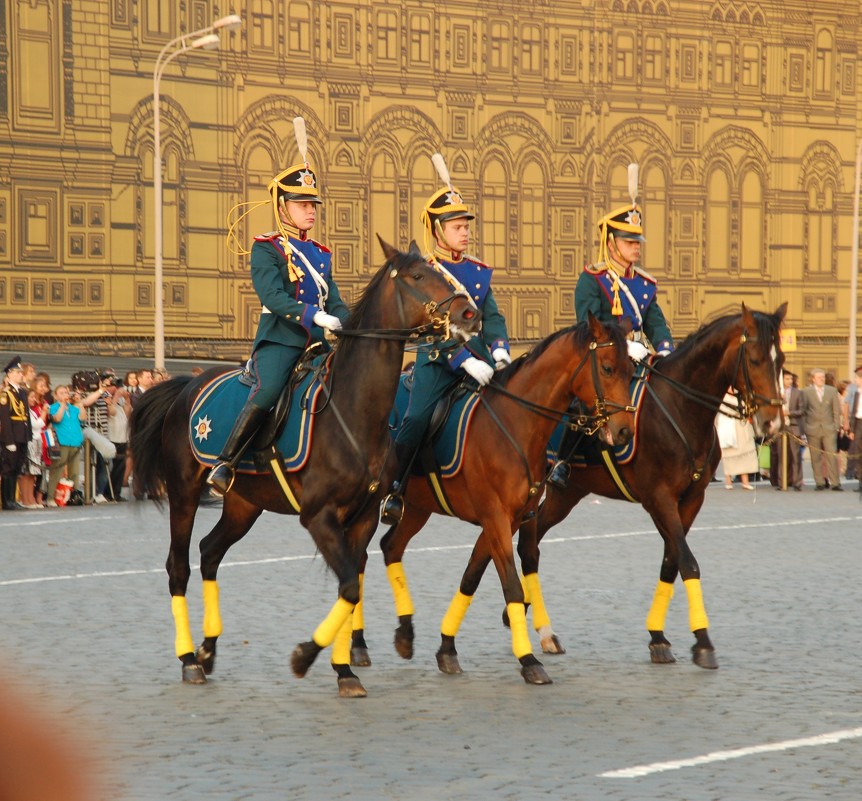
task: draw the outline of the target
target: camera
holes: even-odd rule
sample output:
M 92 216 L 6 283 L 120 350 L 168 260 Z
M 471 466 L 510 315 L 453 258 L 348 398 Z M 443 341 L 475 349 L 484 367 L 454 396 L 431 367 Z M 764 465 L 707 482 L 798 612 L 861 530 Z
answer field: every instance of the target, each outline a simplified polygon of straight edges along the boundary
M 90 370 L 80 370 L 72 375 L 71 380 L 73 387 L 80 392 L 89 393 L 99 389 L 106 381 L 108 386 L 122 386 L 122 379 L 111 371 L 92 369 Z

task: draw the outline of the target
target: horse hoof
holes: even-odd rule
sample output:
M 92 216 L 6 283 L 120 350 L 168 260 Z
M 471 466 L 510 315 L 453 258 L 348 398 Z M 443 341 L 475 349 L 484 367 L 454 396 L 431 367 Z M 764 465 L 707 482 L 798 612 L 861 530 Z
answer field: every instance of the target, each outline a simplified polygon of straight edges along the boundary
M 705 649 L 692 647 L 692 660 L 695 665 L 705 669 L 716 669 L 719 667 L 714 649 Z
M 367 692 L 357 677 L 338 678 L 338 683 L 339 697 L 346 698 L 362 698 L 367 697 Z
M 553 682 L 544 669 L 543 665 L 538 662 L 534 664 L 522 666 L 521 673 L 526 683 L 529 684 L 539 685 L 552 684 Z
M 672 652 L 670 643 L 650 643 L 649 647 L 651 662 L 654 664 L 668 664 L 675 663 L 676 660 Z
M 438 667 L 441 672 L 450 675 L 455 675 L 462 674 L 463 672 L 460 666 L 457 654 L 443 653 L 437 653 L 436 655 Z
M 194 684 L 203 684 L 207 683 L 204 668 L 199 664 L 182 665 L 182 679 L 183 683 Z
M 200 646 L 197 650 L 195 655 L 198 663 L 202 668 L 205 674 L 208 675 L 212 674 L 214 669 L 215 651 L 211 651 L 204 648 L 204 646 Z
M 322 649 L 315 642 L 311 641 L 298 644 L 291 655 L 291 664 L 293 672 L 297 678 L 303 678 L 311 666 Z
M 353 647 L 351 649 L 350 662 L 351 666 L 362 667 L 368 667 L 372 664 L 368 650 L 364 647 Z
M 408 627 L 401 625 L 395 629 L 394 642 L 394 647 L 399 656 L 406 660 L 412 659 L 414 654 L 413 644 L 414 636 L 412 626 Z
M 562 645 L 557 635 L 554 634 L 548 637 L 542 638 L 541 643 L 543 653 L 548 654 L 555 654 L 560 655 L 566 653 L 566 649 Z

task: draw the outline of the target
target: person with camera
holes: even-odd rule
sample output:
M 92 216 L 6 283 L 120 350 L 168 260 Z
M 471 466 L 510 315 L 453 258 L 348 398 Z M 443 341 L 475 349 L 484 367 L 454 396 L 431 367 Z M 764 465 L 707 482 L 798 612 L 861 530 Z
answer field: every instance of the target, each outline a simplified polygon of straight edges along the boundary
M 121 493 L 126 470 L 126 456 L 128 444 L 128 423 L 131 410 L 131 401 L 128 389 L 115 379 L 107 388 L 108 396 L 106 400 L 108 416 L 107 424 L 108 438 L 117 451 L 112 463 L 110 473 L 110 480 L 105 497 L 109 500 L 119 502 L 125 501 Z
M 65 469 L 75 488 L 79 488 L 80 452 L 84 439 L 82 421 L 86 419 L 86 411 L 81 405 L 81 397 L 80 392 L 62 384 L 55 389 L 55 401 L 49 408 L 49 414 L 60 449 L 60 458 L 53 459 L 50 467 L 46 505 L 50 507 L 56 507 L 55 492 Z
M 32 436 L 27 391 L 23 384 L 23 371 L 20 357 L 14 357 L 5 368 L 5 380 L 0 392 L 0 464 L 2 503 L 3 510 L 19 510 L 24 507 L 16 501 L 18 478 L 26 462 L 28 454 L 28 444 Z
M 95 461 L 94 502 L 98 504 L 107 502 L 113 496 L 109 473 L 113 459 L 116 457 L 116 449 L 111 443 L 109 436 L 108 421 L 109 417 L 108 400 L 111 396 L 110 388 L 115 384 L 116 377 L 112 370 L 107 370 L 87 376 L 87 382 L 91 392 L 83 398 L 81 404 L 87 411 L 86 424 L 83 435 L 91 444 L 95 452 Z

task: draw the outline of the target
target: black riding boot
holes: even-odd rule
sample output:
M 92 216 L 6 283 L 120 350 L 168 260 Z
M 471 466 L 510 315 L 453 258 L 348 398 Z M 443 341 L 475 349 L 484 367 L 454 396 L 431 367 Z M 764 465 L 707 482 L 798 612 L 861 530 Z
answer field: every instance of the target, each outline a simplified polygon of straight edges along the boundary
M 403 497 L 414 460 L 418 450 L 412 446 L 395 443 L 395 451 L 398 464 L 397 474 L 398 478 L 393 482 L 390 492 L 383 501 L 380 521 L 387 525 L 396 525 L 401 521 L 404 510 L 404 504 Z
M 567 489 L 571 470 L 570 462 L 568 461 L 572 456 L 576 442 L 576 438 L 580 433 L 567 426 L 564 431 L 558 452 L 560 459 L 554 466 L 552 471 L 547 480 L 549 484 L 561 489 Z
M 219 463 L 212 468 L 206 480 L 219 494 L 224 495 L 231 489 L 235 479 L 235 467 L 260 427 L 264 417 L 269 412 L 256 406 L 250 402 L 246 402 L 237 419 L 219 457 Z

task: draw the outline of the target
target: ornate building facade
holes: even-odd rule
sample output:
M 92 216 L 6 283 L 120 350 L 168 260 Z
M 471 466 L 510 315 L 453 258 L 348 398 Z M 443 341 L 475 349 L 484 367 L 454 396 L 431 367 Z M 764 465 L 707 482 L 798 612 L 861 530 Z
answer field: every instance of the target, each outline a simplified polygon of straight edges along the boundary
M 347 298 L 356 297 L 382 258 L 376 235 L 401 246 L 420 236 L 419 211 L 437 184 L 429 155 L 444 153 L 455 183 L 475 210 L 476 255 L 496 268 L 495 293 L 516 341 L 525 345 L 574 320 L 573 289 L 581 268 L 597 254 L 596 222 L 605 210 L 626 201 L 626 164 L 638 161 L 647 238 L 643 266 L 659 280 L 660 300 L 677 339 L 742 302 L 770 311 L 786 300 L 800 348 L 790 363 L 799 370 L 818 364 L 844 371 L 848 346 L 855 153 L 862 131 L 859 95 L 862 12 L 858 0 L 573 0 L 486 0 L 482 3 L 354 0 L 247 0 L 224 6 L 213 0 L 0 0 L 0 316 L 4 341 L 38 340 L 59 348 L 74 339 L 129 353 L 152 353 L 154 292 L 163 291 L 168 354 L 239 358 L 247 354 L 260 311 L 245 259 L 226 250 L 227 215 L 239 201 L 263 199 L 271 176 L 297 159 L 291 120 L 303 115 L 326 203 L 315 234 L 333 249 L 335 277 Z M 172 39 L 232 12 L 244 17 L 242 31 L 223 34 L 219 52 L 185 52 L 167 67 L 161 86 L 161 140 L 164 169 L 164 286 L 154 287 L 153 72 L 159 51 Z M 240 224 L 241 241 L 272 228 L 271 211 L 263 207 Z

